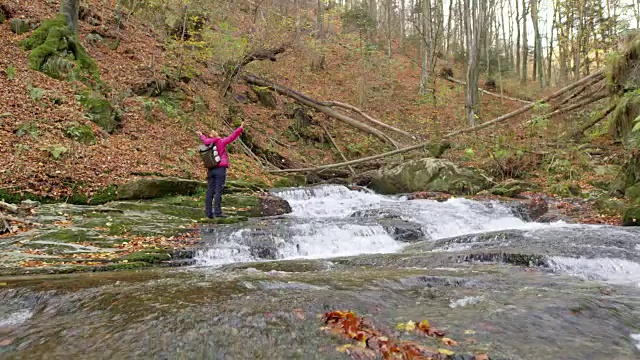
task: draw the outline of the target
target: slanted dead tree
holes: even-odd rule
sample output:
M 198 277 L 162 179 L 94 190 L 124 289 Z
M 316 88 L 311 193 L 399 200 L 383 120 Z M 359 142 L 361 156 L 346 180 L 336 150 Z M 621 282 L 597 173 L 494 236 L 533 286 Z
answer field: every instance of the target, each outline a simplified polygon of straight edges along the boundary
M 373 127 L 356 120 L 351 117 L 340 112 L 329 106 L 330 103 L 327 103 L 313 99 L 292 89 L 263 79 L 253 75 L 247 75 L 243 78 L 248 84 L 265 87 L 277 93 L 291 98 L 302 104 L 317 110 L 327 115 L 332 118 L 336 119 L 354 127 L 364 132 L 372 135 L 392 145 L 397 149 L 400 148 L 399 144 L 381 131 Z

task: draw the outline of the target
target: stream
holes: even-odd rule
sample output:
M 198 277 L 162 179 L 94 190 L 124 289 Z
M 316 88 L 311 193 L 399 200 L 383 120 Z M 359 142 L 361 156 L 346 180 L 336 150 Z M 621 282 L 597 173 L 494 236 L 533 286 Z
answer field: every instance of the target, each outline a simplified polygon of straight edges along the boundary
M 335 349 L 351 341 L 322 331 L 321 314 L 334 310 L 351 310 L 398 338 L 418 341 L 435 348 L 444 346 L 435 339 L 395 330 L 396 324 L 425 319 L 459 343 L 449 349 L 458 354 L 487 353 L 493 359 L 640 359 L 640 229 L 613 226 L 531 222 L 521 208 L 512 204 L 455 198 L 442 202 L 383 196 L 364 190 L 351 190 L 343 186 L 328 186 L 277 190 L 273 193 L 289 201 L 293 214 L 221 226 L 209 225 L 202 228 L 202 244 L 195 253 L 195 266 L 131 271 L 0 278 L 0 359 L 347 359 L 351 356 Z

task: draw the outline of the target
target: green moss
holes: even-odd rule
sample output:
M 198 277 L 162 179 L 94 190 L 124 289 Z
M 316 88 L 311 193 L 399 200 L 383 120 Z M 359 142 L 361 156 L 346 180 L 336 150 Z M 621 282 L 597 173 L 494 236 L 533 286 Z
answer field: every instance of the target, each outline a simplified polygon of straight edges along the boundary
M 65 17 L 59 14 L 56 18 L 44 21 L 40 26 L 30 37 L 23 41 L 22 45 L 27 50 L 31 50 L 29 57 L 29 61 L 31 69 L 44 72 L 48 75 L 58 79 L 67 79 L 72 72 L 68 65 L 69 62 L 75 64 L 73 73 L 76 75 L 87 74 L 91 80 L 101 83 L 100 78 L 99 70 L 95 62 L 88 54 L 80 42 L 77 36 L 67 26 Z
M 109 133 L 113 133 L 120 125 L 122 118 L 122 114 L 115 108 L 112 105 L 103 95 L 95 91 L 85 91 L 77 96 L 78 101 L 82 104 L 90 120 L 95 123 Z
M 116 191 L 116 185 L 109 185 L 108 187 L 96 193 L 88 202 L 88 204 L 93 205 L 99 205 L 107 203 L 115 200 L 117 196 Z
M 630 200 L 635 203 L 639 203 L 640 205 L 640 182 L 632 186 L 627 188 L 625 192 L 625 197 L 626 197 Z
M 54 241 L 74 243 L 73 242 L 79 243 L 88 241 L 91 238 L 86 230 L 62 229 L 60 230 L 52 231 L 36 237 L 35 240 Z
M 78 122 L 74 122 L 68 125 L 70 126 L 65 130 L 65 135 L 69 138 L 86 145 L 92 145 L 96 143 L 96 139 L 95 135 L 93 131 L 89 126 L 77 123 Z
M 635 206 L 630 206 L 626 208 L 623 214 L 623 225 L 626 226 L 640 226 L 640 205 L 633 205 Z

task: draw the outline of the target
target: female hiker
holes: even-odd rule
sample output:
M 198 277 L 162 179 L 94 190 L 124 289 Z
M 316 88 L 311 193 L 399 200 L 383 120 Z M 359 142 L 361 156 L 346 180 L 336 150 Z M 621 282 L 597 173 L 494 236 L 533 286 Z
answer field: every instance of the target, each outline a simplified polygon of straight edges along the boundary
M 221 207 L 222 193 L 226 180 L 226 174 L 229 163 L 228 154 L 226 150 L 226 146 L 238 138 L 243 131 L 245 123 L 243 122 L 240 127 L 234 131 L 227 137 L 221 138 L 217 132 L 212 130 L 208 137 L 201 132 L 196 131 L 205 145 L 210 145 L 215 143 L 220 159 L 219 163 L 215 167 L 208 169 L 208 187 L 205 202 L 206 215 L 208 218 L 219 217 L 227 217 L 223 215 Z M 212 211 L 212 200 L 214 200 L 215 205 Z

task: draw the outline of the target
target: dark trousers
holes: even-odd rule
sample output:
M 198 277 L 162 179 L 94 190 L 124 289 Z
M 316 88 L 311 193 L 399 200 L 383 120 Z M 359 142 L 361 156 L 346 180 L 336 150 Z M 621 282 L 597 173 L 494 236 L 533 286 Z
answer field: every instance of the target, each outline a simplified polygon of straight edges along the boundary
M 206 216 L 210 217 L 214 216 L 218 216 L 222 214 L 221 203 L 222 197 L 222 193 L 226 180 L 227 167 L 216 167 L 208 170 L 208 186 L 205 203 Z M 216 201 L 212 212 L 212 200 Z

